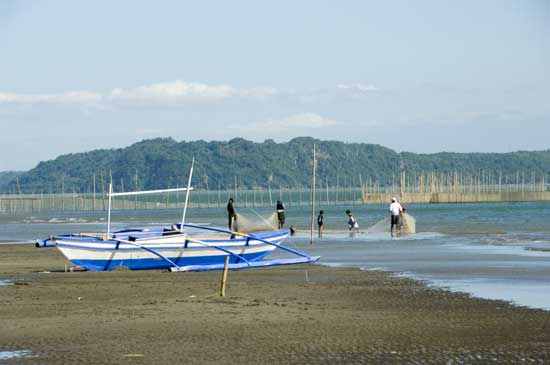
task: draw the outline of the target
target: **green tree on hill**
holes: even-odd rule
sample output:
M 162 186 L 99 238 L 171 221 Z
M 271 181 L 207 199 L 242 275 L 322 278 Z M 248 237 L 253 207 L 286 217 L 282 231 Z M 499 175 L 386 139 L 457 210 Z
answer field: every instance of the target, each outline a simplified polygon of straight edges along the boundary
M 550 170 L 550 150 L 545 151 L 502 153 L 454 153 L 418 154 L 406 152 L 398 153 L 380 145 L 360 143 L 347 143 L 335 141 L 322 141 L 307 137 L 300 137 L 285 143 L 275 143 L 272 139 L 258 143 L 239 138 L 228 141 L 204 141 L 178 142 L 169 137 L 141 141 L 125 148 L 96 150 L 89 152 L 63 155 L 53 160 L 41 162 L 33 169 L 16 175 L 5 173 L 0 175 L 0 190 L 5 193 L 17 191 L 17 176 L 22 193 L 59 192 L 63 183 L 64 192 L 91 192 L 93 188 L 92 178 L 96 176 L 96 191 L 106 187 L 111 175 L 117 191 L 121 190 L 123 184 L 125 190 L 166 188 L 186 185 L 188 171 L 192 158 L 196 159 L 194 186 L 201 188 L 207 186 L 203 177 L 208 176 L 209 188 L 233 189 L 236 178 L 239 188 L 267 188 L 268 180 L 272 188 L 285 187 L 309 187 L 311 179 L 312 149 L 316 143 L 318 154 L 318 175 L 323 183 L 328 179 L 329 185 L 358 186 L 360 173 L 364 180 L 377 181 L 383 186 L 397 180 L 402 164 L 409 177 L 427 173 L 448 174 L 458 173 L 467 176 L 499 176 L 506 182 L 515 182 L 519 175 L 528 183 L 533 177 L 547 176 Z

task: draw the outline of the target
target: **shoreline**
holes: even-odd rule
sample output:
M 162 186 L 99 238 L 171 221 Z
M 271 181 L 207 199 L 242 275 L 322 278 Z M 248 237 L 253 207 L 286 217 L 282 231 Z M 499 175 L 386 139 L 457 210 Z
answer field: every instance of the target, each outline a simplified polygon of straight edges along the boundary
M 370 272 L 382 272 L 387 274 L 388 276 L 398 278 L 404 278 L 416 281 L 429 288 L 445 291 L 451 293 L 464 294 L 476 299 L 501 301 L 508 303 L 513 306 L 545 311 L 550 312 L 550 307 L 545 307 L 533 305 L 523 304 L 516 302 L 512 299 L 493 298 L 479 294 L 475 294 L 475 291 L 469 291 L 465 289 L 461 289 L 458 285 L 439 284 L 437 279 L 425 278 L 418 274 L 407 272 L 381 268 L 371 268 L 360 266 L 348 266 L 344 264 L 334 263 L 328 263 L 318 262 L 314 264 L 330 268 L 353 269 Z M 9 242 L 0 242 L 0 249 L 2 246 L 23 245 L 34 245 L 35 241 Z M 0 278 L 0 285 L 8 285 L 6 282 L 14 281 L 9 279 L 5 280 Z M 67 259 L 68 267 L 73 266 Z M 540 251 L 546 252 L 548 250 L 540 249 Z M 48 248 L 52 250 L 56 248 Z M 536 249 L 530 249 L 534 251 Z
M 368 272 L 380 272 L 388 274 L 389 277 L 409 279 L 417 282 L 429 289 L 439 290 L 453 294 L 466 295 L 474 299 L 494 301 L 498 301 L 503 302 L 515 307 L 546 311 L 550 313 L 550 307 L 540 307 L 517 303 L 513 299 L 492 298 L 481 295 L 476 295 L 475 293 L 460 289 L 458 286 L 454 287 L 452 285 L 440 284 L 437 279 L 424 278 L 420 275 L 408 272 L 388 270 L 389 269 L 376 268 L 370 269 L 366 267 L 348 266 L 337 264 L 326 264 L 317 262 L 317 265 L 333 268 L 340 268 L 355 269 Z
M 230 271 L 226 297 L 219 297 L 220 272 L 171 273 L 158 271 L 64 272 L 65 260 L 57 249 L 37 249 L 28 245 L 0 246 L 0 279 L 14 280 L 14 285 L 0 286 L 0 319 L 3 329 L 0 333 L 0 351 L 30 351 L 31 355 L 3 361 L 9 364 L 53 363 L 165 363 L 169 361 L 196 363 L 427 363 L 497 363 L 544 363 L 550 359 L 550 311 L 515 306 L 504 301 L 482 299 L 429 286 L 418 280 L 392 276 L 392 272 L 310 265 Z
M 411 204 L 431 205 L 460 204 L 485 204 L 508 203 L 550 203 L 550 190 L 543 191 L 511 191 L 473 192 L 451 192 L 447 191 L 433 192 L 406 192 L 401 199 L 402 203 Z M 2 202 L 20 201 L 20 195 L 10 197 L 4 194 L 4 199 L 0 201 L 0 215 L 54 213 L 62 211 L 68 213 L 105 213 L 105 208 L 98 201 L 97 208 L 91 208 L 91 198 L 80 197 L 79 202 L 75 207 L 74 196 L 61 198 L 67 200 L 67 208 L 60 210 L 59 202 L 50 207 L 46 206 L 39 209 L 31 206 L 9 207 L 2 207 Z M 387 205 L 391 197 L 401 195 L 397 192 L 383 193 L 364 193 L 363 197 L 345 200 L 331 201 L 331 203 L 320 203 L 330 207 L 342 207 L 362 205 L 367 206 Z M 155 202 L 139 202 L 137 209 L 132 200 L 117 200 L 117 205 L 113 207 L 113 211 L 148 211 L 181 209 L 180 204 L 172 202 L 159 205 Z M 225 203 L 217 202 L 192 202 L 188 209 L 223 209 Z M 243 204 L 238 208 L 272 208 L 273 203 L 253 202 L 245 198 Z M 310 207 L 310 201 L 291 201 L 286 203 L 288 207 Z M 253 194 L 252 190 L 244 194 Z M 52 199 L 58 199 L 55 193 Z M 45 200 L 51 200 L 48 196 Z

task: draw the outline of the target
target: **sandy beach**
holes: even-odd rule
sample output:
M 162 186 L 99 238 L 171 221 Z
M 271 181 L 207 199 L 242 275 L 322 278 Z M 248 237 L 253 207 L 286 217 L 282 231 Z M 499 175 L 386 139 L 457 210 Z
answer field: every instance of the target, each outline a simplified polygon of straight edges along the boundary
M 219 295 L 221 272 L 172 273 L 160 271 L 64 272 L 67 262 L 56 249 L 37 249 L 30 245 L 1 245 L 0 250 L 0 280 L 8 280 L 11 285 L 0 285 L 0 351 L 27 351 L 25 356 L 0 361 L 9 364 L 36 364 L 213 363 L 384 363 L 391 364 L 410 363 L 463 364 L 481 363 L 544 363 L 550 360 L 550 312 L 513 306 L 505 302 L 475 299 L 468 296 L 430 288 L 418 281 L 394 277 L 389 273 L 325 267 L 318 265 L 293 266 L 229 272 L 226 298 Z

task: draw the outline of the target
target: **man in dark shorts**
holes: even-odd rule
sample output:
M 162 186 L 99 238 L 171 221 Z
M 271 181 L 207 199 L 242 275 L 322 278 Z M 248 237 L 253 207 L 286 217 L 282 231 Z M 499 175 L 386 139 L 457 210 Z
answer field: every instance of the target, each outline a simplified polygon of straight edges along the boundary
M 281 200 L 278 200 L 276 205 L 276 209 L 278 222 L 278 229 L 282 229 L 284 225 L 285 221 L 285 209 L 284 205 Z
M 235 227 L 236 229 L 236 224 L 237 216 L 233 205 L 234 201 L 232 197 L 230 197 L 227 204 L 228 222 L 228 227 L 230 231 L 233 231 Z
M 401 214 L 403 210 L 401 204 L 397 202 L 395 197 L 391 199 L 391 203 L 389 207 L 389 211 L 391 212 L 391 220 L 390 233 L 393 237 L 393 229 L 395 225 L 395 232 L 396 236 L 400 236 L 401 222 Z

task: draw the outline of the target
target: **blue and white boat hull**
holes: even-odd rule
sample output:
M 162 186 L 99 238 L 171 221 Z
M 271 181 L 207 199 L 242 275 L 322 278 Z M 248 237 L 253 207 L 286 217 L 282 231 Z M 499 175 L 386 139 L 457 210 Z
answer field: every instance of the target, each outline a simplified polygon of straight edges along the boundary
M 182 271 L 217 270 L 223 268 L 236 269 L 315 262 L 319 259 L 283 246 L 282 241 L 291 233 L 287 230 L 257 233 L 245 233 L 207 226 L 185 223 L 186 214 L 194 162 L 194 158 L 191 166 L 187 188 L 180 188 L 113 193 L 111 184 L 109 183 L 107 225 L 106 233 L 86 233 L 52 236 L 48 239 L 36 243 L 36 247 L 47 247 L 56 246 L 70 262 L 89 270 L 106 271 L 121 267 L 133 270 L 168 269 L 175 272 Z M 149 194 L 167 193 L 186 190 L 185 202 L 181 223 L 174 224 L 169 227 L 151 227 L 127 229 L 113 233 L 110 229 L 112 201 L 113 197 Z M 263 259 L 276 248 L 299 257 L 298 258 L 263 261 Z M 188 231 L 200 231 L 200 235 L 193 235 Z
M 67 259 L 76 265 L 95 271 L 106 271 L 121 267 L 133 270 L 160 269 L 167 269 L 175 267 L 188 267 L 213 266 L 223 264 L 229 255 L 229 264 L 237 264 L 260 261 L 274 250 L 288 236 L 289 232 L 286 230 L 282 231 L 268 232 L 255 235 L 258 239 L 251 237 L 241 237 L 230 239 L 203 239 L 198 241 L 184 235 L 160 236 L 148 239 L 144 238 L 128 242 L 128 237 L 121 238 L 116 236 L 109 240 L 104 241 L 98 238 L 88 238 L 68 236 L 58 236 L 53 239 L 57 247 Z

